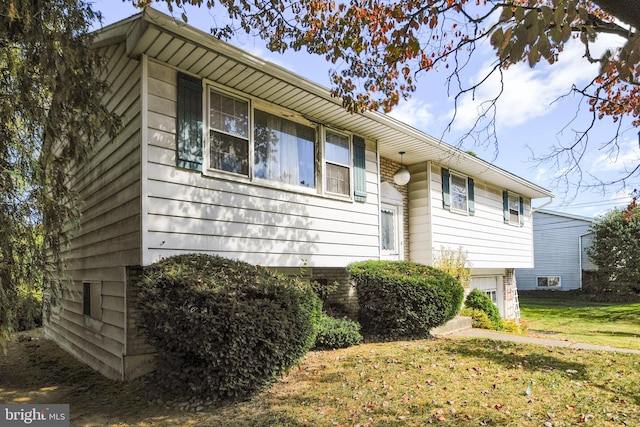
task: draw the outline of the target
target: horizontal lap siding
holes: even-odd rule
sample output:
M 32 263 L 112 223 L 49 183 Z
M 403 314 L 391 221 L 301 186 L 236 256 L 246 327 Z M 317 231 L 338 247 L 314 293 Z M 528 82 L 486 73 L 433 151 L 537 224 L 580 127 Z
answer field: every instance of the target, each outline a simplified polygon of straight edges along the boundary
M 580 252 L 579 236 L 587 233 L 592 222 L 543 212 L 535 212 L 534 217 L 534 242 L 535 264 L 534 268 L 520 269 L 516 270 L 518 288 L 524 290 L 537 290 L 537 276 L 561 276 L 561 286 L 562 290 L 579 289 L 581 285 Z
M 264 182 L 260 184 L 208 177 L 199 173 L 176 168 L 176 71 L 150 61 L 149 66 L 149 117 L 147 201 L 147 263 L 175 253 L 200 252 L 218 254 L 247 261 L 256 264 L 286 267 L 300 267 L 305 261 L 309 267 L 342 267 L 352 261 L 379 257 L 377 164 L 375 146 L 367 145 L 366 159 L 368 196 L 366 203 L 351 202 L 275 188 Z
M 140 264 L 140 99 L 139 62 L 129 59 L 125 54 L 125 48 L 123 44 L 104 47 L 103 52 L 107 58 L 104 77 L 109 80 L 110 90 L 103 98 L 104 106 L 121 116 L 122 126 L 117 136 L 112 140 L 105 134 L 96 146 L 88 162 L 76 168 L 74 188 L 79 192 L 82 202 L 82 215 L 81 228 L 73 232 L 70 248 L 64 253 L 70 282 L 66 283 L 62 298 L 62 311 L 54 308 L 45 330 L 46 334 L 79 359 L 111 378 L 122 378 L 122 359 L 125 349 L 125 266 Z M 97 320 L 83 314 L 82 302 L 83 285 L 84 281 L 101 282 L 101 319 Z
M 456 248 L 461 247 L 467 252 L 469 262 L 473 268 L 518 268 L 533 266 L 532 225 L 530 215 L 530 202 L 525 198 L 524 215 L 524 226 L 516 226 L 504 223 L 502 189 L 490 186 L 480 181 L 475 180 L 475 215 L 467 215 L 451 212 L 443 208 L 442 193 L 441 168 L 433 164 L 431 174 L 431 188 L 433 248 L 437 250 L 441 247 Z

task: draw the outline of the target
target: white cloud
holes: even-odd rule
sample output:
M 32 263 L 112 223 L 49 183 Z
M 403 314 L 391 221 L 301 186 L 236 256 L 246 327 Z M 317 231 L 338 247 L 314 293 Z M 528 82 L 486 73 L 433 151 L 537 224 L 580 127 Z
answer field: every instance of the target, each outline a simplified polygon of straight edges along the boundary
M 584 57 L 584 48 L 578 40 L 567 44 L 559 56 L 559 61 L 552 65 L 547 64 L 544 60 L 531 69 L 526 63 L 519 63 L 504 71 L 503 76 L 504 89 L 497 103 L 497 125 L 503 128 L 512 128 L 523 124 L 530 120 L 552 113 L 558 106 L 553 102 L 570 91 L 573 85 L 579 86 L 591 80 L 598 73 L 598 65 L 589 63 Z M 483 101 L 492 99 L 500 93 L 500 75 L 496 73 L 490 79 L 483 83 L 473 95 L 466 96 L 458 105 L 456 121 L 454 125 L 457 130 L 468 130 L 477 119 Z M 482 65 L 472 82 L 476 82 L 485 77 L 495 62 L 492 58 Z M 616 45 L 614 40 L 603 37 L 603 45 Z M 490 51 L 491 56 L 495 53 Z
M 615 172 L 622 173 L 633 170 L 640 162 L 640 148 L 638 139 L 634 138 L 625 138 L 615 146 L 606 147 L 596 152 L 595 157 L 591 160 L 592 168 L 601 172 Z
M 429 111 L 432 107 L 430 104 L 417 98 L 412 98 L 396 106 L 388 115 L 398 120 L 415 128 L 426 132 L 434 121 L 434 115 Z

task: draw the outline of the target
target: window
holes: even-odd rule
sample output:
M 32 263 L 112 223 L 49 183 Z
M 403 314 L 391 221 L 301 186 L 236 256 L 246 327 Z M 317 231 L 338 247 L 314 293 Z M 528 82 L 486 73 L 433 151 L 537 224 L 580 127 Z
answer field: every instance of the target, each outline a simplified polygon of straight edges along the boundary
M 102 313 L 101 282 L 85 282 L 83 285 L 83 314 L 92 318 L 99 320 L 102 318 Z
M 351 161 L 350 140 L 348 136 L 343 135 L 327 130 L 326 133 L 325 150 L 326 172 L 326 192 L 348 195 L 350 194 L 350 166 Z
M 398 253 L 398 244 L 397 221 L 397 209 L 396 207 L 384 205 L 381 210 L 381 249 L 383 254 L 389 255 Z
M 230 97 L 216 91 L 210 90 L 209 127 L 210 151 L 210 168 L 243 175 L 248 175 L 249 159 L 249 113 L 248 102 Z
M 451 208 L 462 211 L 467 211 L 467 201 L 468 199 L 467 182 L 466 178 L 459 176 L 460 175 L 451 174 Z
M 254 145 L 254 177 L 261 178 L 306 187 L 315 188 L 315 129 L 256 109 L 255 114 Z
M 237 175 L 250 180 L 264 180 L 309 192 L 316 189 L 330 195 L 345 195 L 357 202 L 367 202 L 366 141 L 358 136 L 326 130 L 323 126 L 314 124 L 302 118 L 296 119 L 297 114 L 271 114 L 269 106 L 257 100 L 263 108 L 256 108 L 251 97 L 233 95 L 219 87 L 210 86 L 206 90 L 207 96 L 203 96 L 203 81 L 196 77 L 178 72 L 177 86 L 176 163 L 178 167 L 218 176 L 220 172 Z M 324 140 L 325 146 L 321 148 L 319 134 L 326 133 Z M 208 168 L 203 170 L 203 159 Z M 319 160 L 322 152 L 324 164 Z M 320 178 L 323 185 L 317 185 Z M 279 113 L 281 108 L 273 109 Z
M 503 194 L 503 199 L 504 221 L 506 223 L 514 225 L 524 225 L 524 199 L 519 195 L 504 191 Z
M 443 167 L 441 170 L 442 188 L 443 208 L 451 211 L 468 213 L 470 216 L 475 214 L 474 188 L 475 187 L 473 178 L 465 177 L 459 174 L 453 173 Z
M 497 305 L 497 290 L 493 289 L 494 290 L 486 290 L 484 291 L 494 305 Z
M 561 280 L 560 276 L 547 276 L 543 277 L 537 277 L 537 283 L 538 287 L 543 288 L 561 287 Z

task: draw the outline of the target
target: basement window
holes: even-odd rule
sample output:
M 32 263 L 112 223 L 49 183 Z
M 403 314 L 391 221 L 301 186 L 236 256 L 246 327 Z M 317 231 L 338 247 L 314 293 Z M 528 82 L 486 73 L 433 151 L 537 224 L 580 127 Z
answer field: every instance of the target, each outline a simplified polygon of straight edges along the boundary
M 537 286 L 540 288 L 556 288 L 561 286 L 561 280 L 560 276 L 541 276 L 537 277 Z
M 102 300 L 101 289 L 102 285 L 101 282 L 83 282 L 83 314 L 97 320 L 101 320 L 102 316 Z

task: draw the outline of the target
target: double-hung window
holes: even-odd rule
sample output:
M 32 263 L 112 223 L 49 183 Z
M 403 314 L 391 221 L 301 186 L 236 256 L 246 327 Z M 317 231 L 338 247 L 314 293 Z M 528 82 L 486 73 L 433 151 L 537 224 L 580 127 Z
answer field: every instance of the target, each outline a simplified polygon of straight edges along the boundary
M 444 208 L 453 212 L 464 213 L 470 215 L 475 215 L 474 186 L 474 179 L 452 172 L 443 167 L 441 171 L 443 206 Z
M 350 195 L 350 180 L 351 172 L 350 168 L 351 160 L 350 140 L 349 136 L 326 130 L 325 137 L 325 145 L 326 177 L 325 184 L 327 192 L 344 195 Z
M 235 98 L 214 90 L 210 90 L 209 111 L 210 169 L 234 173 L 247 176 L 249 172 L 249 102 Z
M 515 225 L 524 225 L 524 199 L 517 194 L 511 193 L 507 191 L 503 191 L 503 204 L 504 222 L 508 224 Z
M 467 178 L 459 175 L 451 173 L 451 208 L 457 210 L 467 212 L 468 200 L 468 195 Z

